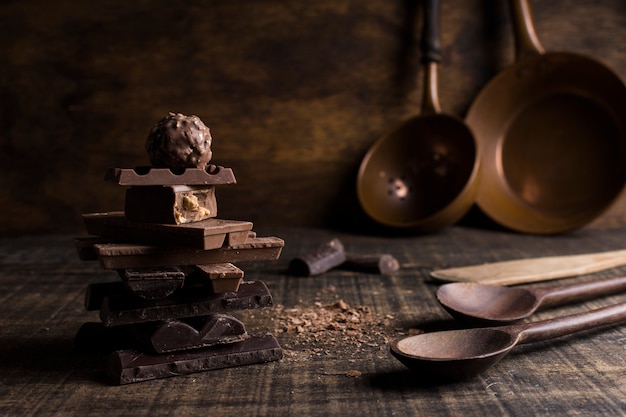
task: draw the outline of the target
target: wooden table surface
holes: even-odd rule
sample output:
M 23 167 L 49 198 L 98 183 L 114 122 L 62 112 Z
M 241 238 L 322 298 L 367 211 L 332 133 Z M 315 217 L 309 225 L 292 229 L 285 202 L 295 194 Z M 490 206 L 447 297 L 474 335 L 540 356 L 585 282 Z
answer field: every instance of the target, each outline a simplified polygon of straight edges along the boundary
M 432 269 L 534 256 L 561 255 L 623 248 L 626 235 L 624 228 L 584 229 L 564 236 L 544 237 L 520 235 L 509 232 L 456 226 L 437 234 L 415 237 L 374 237 L 315 230 L 266 230 L 257 233 L 285 238 L 286 245 L 279 261 L 241 265 L 248 280 L 264 280 L 274 296 L 275 308 L 240 313 L 248 331 L 271 331 L 284 348 L 284 358 L 277 362 L 218 370 L 121 386 L 107 384 L 100 359 L 78 354 L 73 351 L 73 336 L 84 321 L 97 321 L 97 313 L 84 311 L 83 300 L 86 284 L 119 279 L 114 272 L 102 270 L 96 262 L 79 262 L 70 235 L 0 239 L 0 415 L 5 416 L 234 416 L 288 416 L 495 415 L 521 416 L 536 415 L 626 415 L 626 364 L 626 326 L 612 326 L 552 341 L 520 346 L 493 368 L 470 380 L 445 384 L 424 381 L 389 354 L 389 342 L 410 333 L 458 326 L 438 305 L 433 295 L 437 285 L 428 278 Z M 286 273 L 289 260 L 334 237 L 339 237 L 349 251 L 357 253 L 391 252 L 401 263 L 401 270 L 388 276 L 337 269 L 316 277 L 295 277 Z M 621 294 L 539 312 L 531 320 L 542 319 L 626 301 L 626 295 Z M 624 267 L 569 280 L 585 280 L 625 273 Z

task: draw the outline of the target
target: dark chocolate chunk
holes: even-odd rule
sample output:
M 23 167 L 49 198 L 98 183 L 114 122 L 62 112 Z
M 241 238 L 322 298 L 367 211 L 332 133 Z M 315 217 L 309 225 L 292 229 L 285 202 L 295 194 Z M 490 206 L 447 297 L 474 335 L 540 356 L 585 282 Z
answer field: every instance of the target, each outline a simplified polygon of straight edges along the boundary
M 270 334 L 252 336 L 240 342 L 200 349 L 196 349 L 163 354 L 148 354 L 133 350 L 121 350 L 113 352 L 109 357 L 108 364 L 108 374 L 114 384 L 125 384 L 204 371 L 244 365 L 263 363 L 282 359 L 283 353 L 278 341 Z
M 214 186 L 196 186 L 176 185 L 174 186 L 133 186 L 126 190 L 124 215 L 127 219 L 134 222 L 140 222 L 170 224 L 184 224 L 217 217 L 217 204 Z
M 345 262 L 339 266 L 342 269 L 350 270 L 360 272 L 383 274 L 387 274 L 399 270 L 400 266 L 396 258 L 389 254 L 355 254 L 347 253 Z
M 120 270 L 119 273 L 123 283 L 129 291 L 140 297 L 148 299 L 157 299 L 166 297 L 183 286 L 185 279 L 185 274 L 179 267 L 161 267 L 157 268 L 137 268 Z
M 223 314 L 212 314 L 207 316 L 190 318 L 178 320 L 168 320 L 163 322 L 140 324 L 124 327 L 136 340 L 156 353 L 163 353 L 194 348 L 198 348 L 241 341 L 248 337 L 244 324 L 234 317 Z
M 120 241 L 139 243 L 174 245 L 187 246 L 207 250 L 222 247 L 228 234 L 237 233 L 247 239 L 248 233 L 252 228 L 253 223 L 245 221 L 237 221 L 212 218 L 196 222 L 176 225 L 170 224 L 132 222 L 126 219 L 123 212 L 110 212 L 106 213 L 92 213 L 83 215 L 84 222 L 88 233 L 102 237 L 106 237 Z
M 295 258 L 290 261 L 289 268 L 290 272 L 295 275 L 308 276 L 319 275 L 343 263 L 346 259 L 343 245 L 338 239 L 334 239 L 329 242 L 318 246 L 314 251 L 302 255 Z
M 271 307 L 273 303 L 272 297 L 266 285 L 261 281 L 243 282 L 236 293 L 226 293 L 214 294 L 211 288 L 203 287 L 184 287 L 165 299 L 155 300 L 145 300 L 128 293 L 111 293 L 107 294 L 99 290 L 94 292 L 92 283 L 89 300 L 85 304 L 92 306 L 100 305 L 100 316 L 102 323 L 106 326 L 113 326 L 181 318 L 204 316 L 215 313 L 224 313 L 233 311 Z M 100 303 L 95 299 L 96 295 L 102 297 Z M 116 289 L 108 286 L 104 290 Z
M 206 169 L 194 168 L 188 168 L 180 172 L 174 172 L 167 168 L 156 168 L 148 166 L 131 169 L 119 168 L 111 168 L 106 171 L 105 177 L 105 181 L 125 186 L 178 185 L 212 185 L 235 184 L 236 180 L 231 168 L 226 168 L 221 166 L 207 165 Z
M 123 269 L 174 265 L 178 266 L 208 264 L 214 263 L 266 261 L 278 259 L 284 245 L 284 240 L 274 237 L 248 238 L 245 243 L 211 250 L 201 250 L 193 248 L 180 246 L 160 246 L 133 244 L 94 244 L 94 252 L 104 269 Z

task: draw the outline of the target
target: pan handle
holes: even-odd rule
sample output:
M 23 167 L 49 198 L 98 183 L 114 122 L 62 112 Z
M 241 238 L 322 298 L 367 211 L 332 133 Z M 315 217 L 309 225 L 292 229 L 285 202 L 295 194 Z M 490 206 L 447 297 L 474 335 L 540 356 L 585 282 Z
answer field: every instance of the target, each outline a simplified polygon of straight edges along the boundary
M 544 53 L 544 49 L 537 36 L 533 23 L 529 0 L 511 0 L 510 5 L 515 36 L 516 52 L 516 60 L 521 61 L 522 59 L 538 55 Z
M 422 62 L 425 64 L 432 62 L 441 62 L 440 30 L 439 13 L 439 0 L 424 0 L 424 17 L 423 30 L 421 42 L 422 58 Z
M 440 9 L 439 0 L 424 0 L 423 18 L 424 18 L 421 43 L 422 61 L 424 65 L 424 88 L 421 111 L 424 114 L 441 113 L 441 108 L 438 95 L 437 66 L 441 59 L 441 54 L 439 30 L 439 7 Z

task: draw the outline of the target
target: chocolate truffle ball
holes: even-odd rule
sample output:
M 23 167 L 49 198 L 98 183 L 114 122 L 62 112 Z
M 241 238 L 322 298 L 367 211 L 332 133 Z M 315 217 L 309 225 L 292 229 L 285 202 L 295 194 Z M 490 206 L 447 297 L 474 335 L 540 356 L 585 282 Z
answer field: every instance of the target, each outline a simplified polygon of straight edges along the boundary
M 146 141 L 145 148 L 149 155 L 151 165 L 155 167 L 169 168 L 175 170 L 181 170 L 187 168 L 198 168 L 205 169 L 212 156 L 211 146 L 212 138 L 208 127 L 196 115 L 186 116 L 180 113 L 170 113 L 158 122 L 150 132 Z

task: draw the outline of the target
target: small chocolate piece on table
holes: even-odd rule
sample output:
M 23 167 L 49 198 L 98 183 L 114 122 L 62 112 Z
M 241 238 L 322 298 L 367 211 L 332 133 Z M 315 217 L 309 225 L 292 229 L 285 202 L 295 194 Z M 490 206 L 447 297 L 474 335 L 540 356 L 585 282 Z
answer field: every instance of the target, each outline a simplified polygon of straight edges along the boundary
M 174 186 L 133 186 L 126 190 L 124 215 L 127 220 L 134 222 L 173 224 L 180 224 L 196 222 L 217 216 L 217 204 L 214 186 L 198 186 L 176 185 Z
M 148 354 L 133 350 L 121 350 L 113 352 L 109 357 L 107 371 L 112 383 L 121 385 L 131 383 L 204 371 L 244 365 L 258 364 L 282 359 L 283 353 L 278 341 L 270 334 L 254 335 L 240 342 L 199 349 L 194 349 L 163 354 Z
M 126 219 L 123 212 L 85 213 L 83 219 L 88 233 L 90 234 L 125 242 L 187 246 L 206 250 L 219 248 L 224 245 L 227 237 L 230 245 L 245 243 L 253 224 L 248 221 L 239 221 L 211 218 L 197 222 L 182 224 L 169 224 L 134 222 Z
M 319 275 L 343 263 L 346 259 L 343 245 L 338 238 L 319 246 L 314 251 L 302 255 L 291 260 L 289 266 L 290 272 L 295 275 L 308 276 Z
M 339 266 L 342 269 L 350 270 L 360 272 L 383 274 L 387 274 L 399 270 L 400 265 L 396 258 L 389 254 L 357 254 L 347 253 L 345 262 Z

